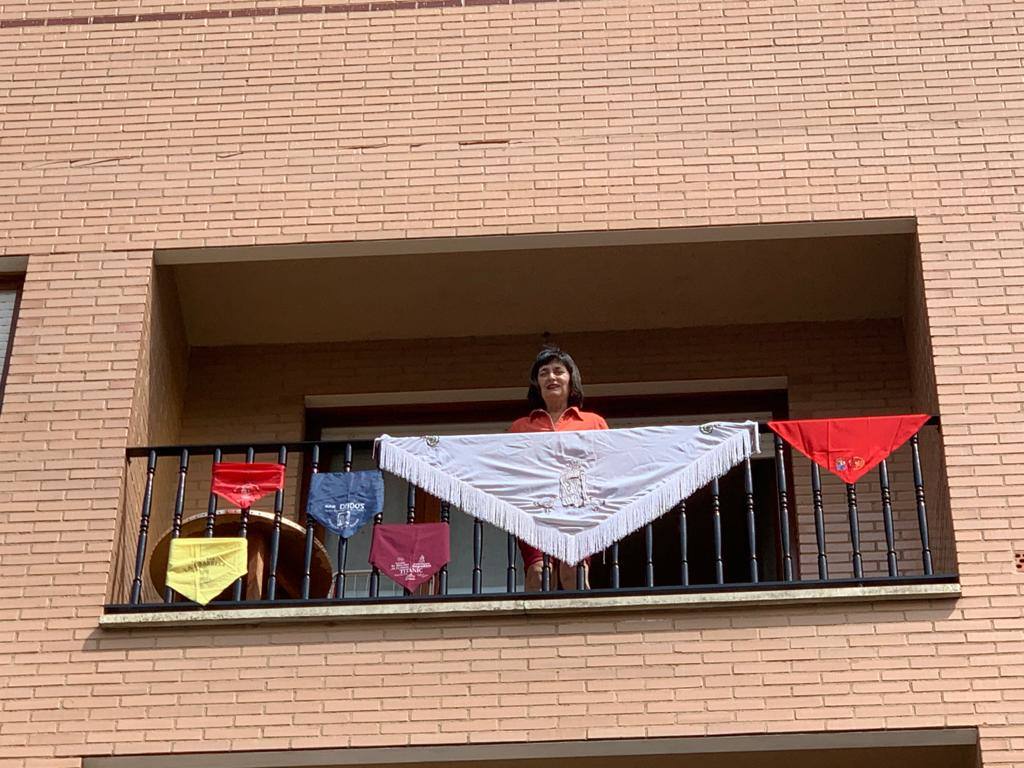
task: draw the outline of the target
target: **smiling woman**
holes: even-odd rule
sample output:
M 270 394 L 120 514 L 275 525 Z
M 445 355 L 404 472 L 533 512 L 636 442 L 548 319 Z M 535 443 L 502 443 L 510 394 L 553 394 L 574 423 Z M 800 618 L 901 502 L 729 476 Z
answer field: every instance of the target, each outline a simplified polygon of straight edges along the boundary
M 583 395 L 581 375 L 572 357 L 567 353 L 555 347 L 545 347 L 537 357 L 531 369 L 527 400 L 533 409 L 529 415 L 516 420 L 510 427 L 511 432 L 606 430 L 608 426 L 603 417 L 581 410 Z M 526 591 L 540 591 L 543 580 L 544 555 L 537 549 L 519 540 L 519 548 L 523 558 Z M 576 589 L 576 568 L 558 562 L 552 571 L 552 588 Z M 583 587 L 589 588 L 589 558 L 583 561 L 584 576 Z

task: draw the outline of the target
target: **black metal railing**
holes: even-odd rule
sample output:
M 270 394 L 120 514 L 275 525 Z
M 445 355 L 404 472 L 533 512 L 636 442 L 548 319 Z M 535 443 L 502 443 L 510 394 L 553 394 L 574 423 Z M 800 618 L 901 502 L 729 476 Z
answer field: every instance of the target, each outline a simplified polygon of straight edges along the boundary
M 197 607 L 164 584 L 169 541 L 182 536 L 239 536 L 250 540 L 250 569 L 211 604 L 219 608 L 417 600 L 496 599 L 525 592 L 515 539 L 440 502 L 430 513 L 423 490 L 390 476 L 389 485 L 404 488 L 404 497 L 375 517 L 372 523 L 441 521 L 452 525 L 452 559 L 424 589 L 400 591 L 365 559 L 366 540 L 336 537 L 304 514 L 304 497 L 311 475 L 323 471 L 351 471 L 359 463 L 371 466 L 372 441 L 323 441 L 319 442 L 151 447 L 128 449 L 129 482 L 139 486 L 127 498 L 137 509 L 138 531 L 129 585 L 119 601 L 107 606 L 109 612 L 180 610 Z M 574 596 L 684 591 L 745 590 L 896 583 L 936 583 L 956 581 L 956 574 L 934 570 L 918 434 L 860 483 L 868 489 L 858 496 L 858 486 L 841 483 L 801 456 L 796 462 L 782 439 L 763 426 L 762 451 L 655 521 L 600 553 L 588 570 L 577 566 Z M 197 462 L 273 460 L 289 468 L 285 489 L 275 491 L 269 513 L 249 508 L 219 510 L 220 499 L 209 490 L 209 467 L 196 468 Z M 539 597 L 558 595 L 555 564 L 545 555 Z M 162 515 L 163 534 L 154 540 L 154 520 Z M 903 480 L 899 490 L 892 485 L 894 472 Z M 353 547 L 358 543 L 362 554 L 354 560 Z M 934 417 L 925 428 L 939 424 Z

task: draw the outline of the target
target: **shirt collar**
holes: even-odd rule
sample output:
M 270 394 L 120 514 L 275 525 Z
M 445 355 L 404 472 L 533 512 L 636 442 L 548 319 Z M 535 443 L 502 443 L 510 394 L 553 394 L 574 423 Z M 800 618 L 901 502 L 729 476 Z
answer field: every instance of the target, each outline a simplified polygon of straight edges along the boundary
M 560 419 L 572 418 L 578 420 L 582 420 L 579 408 L 576 406 L 569 406 L 563 413 Z M 531 412 L 531 417 L 549 416 L 548 412 L 544 409 L 538 408 Z

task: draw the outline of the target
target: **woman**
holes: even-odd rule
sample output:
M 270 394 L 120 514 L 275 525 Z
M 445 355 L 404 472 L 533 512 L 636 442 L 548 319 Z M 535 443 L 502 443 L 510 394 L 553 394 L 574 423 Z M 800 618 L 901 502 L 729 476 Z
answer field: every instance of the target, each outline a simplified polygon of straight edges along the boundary
M 558 348 L 548 347 L 541 351 L 531 368 L 528 401 L 532 409 L 530 414 L 513 422 L 509 431 L 518 432 L 570 431 L 608 429 L 608 425 L 600 415 L 580 410 L 583 400 L 583 393 L 580 373 L 571 356 Z M 543 553 L 520 540 L 519 548 L 523 558 L 525 571 L 525 586 L 527 591 L 539 591 L 542 585 Z M 551 588 L 576 589 L 576 568 L 554 560 L 552 564 Z M 589 558 L 583 562 L 585 573 L 585 588 L 589 588 Z

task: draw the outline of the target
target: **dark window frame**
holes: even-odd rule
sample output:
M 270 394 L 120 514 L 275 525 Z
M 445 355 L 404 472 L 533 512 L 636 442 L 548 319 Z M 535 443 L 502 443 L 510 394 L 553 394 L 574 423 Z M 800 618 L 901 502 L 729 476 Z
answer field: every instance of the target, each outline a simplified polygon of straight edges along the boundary
M 15 337 L 18 325 L 20 310 L 24 289 L 24 275 L 6 274 L 8 275 L 0 275 L 0 291 L 7 290 L 14 290 L 16 294 L 11 317 L 10 331 L 0 370 L 0 408 L 2 408 L 6 392 L 6 387 L 10 366 L 10 362 L 13 350 Z

